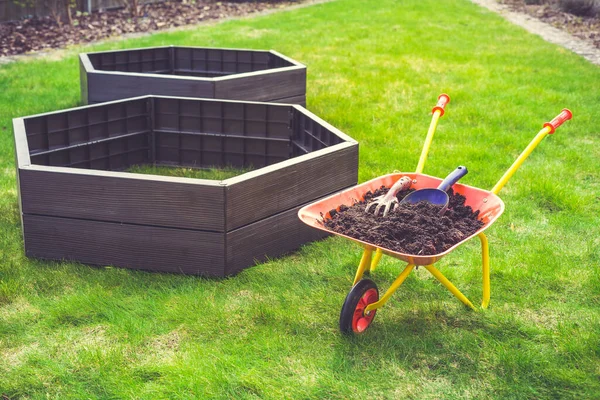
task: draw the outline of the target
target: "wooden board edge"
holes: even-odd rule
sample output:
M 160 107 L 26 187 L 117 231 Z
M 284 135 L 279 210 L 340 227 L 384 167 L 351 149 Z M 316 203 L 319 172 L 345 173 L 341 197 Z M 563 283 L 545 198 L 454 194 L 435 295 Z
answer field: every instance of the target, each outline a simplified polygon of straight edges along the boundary
M 261 175 L 272 173 L 285 168 L 295 166 L 301 163 L 331 154 L 347 148 L 357 147 L 358 143 L 356 142 L 343 142 L 331 146 L 286 160 L 278 162 L 278 163 L 251 171 L 245 173 L 234 177 L 223 180 L 221 183 L 227 186 L 234 185 L 257 177 Z
M 95 69 L 90 59 L 89 58 L 88 54 L 95 54 L 93 53 L 80 53 L 79 56 L 80 65 L 81 65 L 87 73 L 95 71 Z
M 271 102 L 279 104 L 294 105 L 299 105 L 303 107 L 306 107 L 306 95 L 298 95 L 300 96 L 295 96 L 282 98 L 273 100 L 271 100 Z
M 102 107 L 115 104 L 133 102 L 138 100 L 147 99 L 154 97 L 153 95 L 142 95 L 123 99 L 119 99 L 93 104 L 83 105 L 75 107 L 48 112 L 37 114 L 30 115 L 22 117 L 24 119 L 42 117 L 46 117 L 48 116 L 62 114 L 67 112 L 83 110 L 90 108 Z
M 143 174 L 130 172 L 110 171 L 65 167 L 34 165 L 36 164 L 22 167 L 24 170 L 48 172 L 62 174 L 83 175 L 101 177 L 106 177 L 135 180 L 185 184 L 192 185 L 198 185 L 214 187 L 222 187 L 226 186 L 221 181 L 181 177 L 174 177 L 161 175 Z
M 31 165 L 31 161 L 28 146 L 25 126 L 24 122 L 24 118 L 13 118 L 13 127 L 15 146 L 15 154 L 16 164 L 17 168 L 20 168 Z
M 289 62 L 295 66 L 299 67 L 303 67 L 305 70 L 307 66 L 295 60 L 276 51 L 271 49 L 269 52 L 270 53 L 276 56 Z
M 94 52 L 82 53 L 80 54 L 90 55 L 103 54 L 119 52 L 128 51 L 140 51 L 145 50 L 160 49 L 164 49 L 174 47 L 173 45 L 169 45 L 165 46 L 161 46 L 145 47 L 133 48 L 121 49 L 117 49 L 101 51 Z
M 212 78 L 200 77 L 185 75 L 167 75 L 148 73 L 131 72 L 123 71 L 114 71 L 94 70 L 93 73 L 99 76 L 102 75 L 111 76 L 128 77 L 147 78 L 151 78 L 163 80 L 186 81 L 194 81 L 205 82 L 209 83 L 213 82 L 217 78 Z
M 186 46 L 174 45 L 173 48 L 180 48 L 196 50 L 216 50 L 233 51 L 250 52 L 263 53 L 267 53 L 270 51 L 266 50 L 256 49 L 238 48 L 216 47 L 207 47 L 201 46 L 203 47 L 193 46 Z
M 294 65 L 294 66 L 275 68 L 257 71 L 236 74 L 219 77 L 211 78 L 216 82 L 233 81 L 237 79 L 249 78 L 279 73 L 297 71 L 307 68 L 303 66 L 298 66 Z

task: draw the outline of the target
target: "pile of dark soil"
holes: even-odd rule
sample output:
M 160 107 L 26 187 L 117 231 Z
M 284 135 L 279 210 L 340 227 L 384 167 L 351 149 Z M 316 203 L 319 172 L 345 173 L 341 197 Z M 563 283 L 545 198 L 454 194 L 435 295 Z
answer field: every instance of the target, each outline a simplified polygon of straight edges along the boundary
M 388 189 L 383 186 L 374 193 L 368 192 L 365 196 L 365 200 L 357 203 L 351 207 L 341 206 L 338 211 L 334 210 L 330 211 L 331 218 L 324 219 L 324 226 L 331 230 L 384 248 L 403 253 L 415 255 L 431 255 L 441 253 L 475 232 L 484 225 L 478 218 L 480 211 L 475 211 L 469 206 L 465 206 L 465 197 L 459 194 L 454 194 L 451 188 L 448 193 L 450 198 L 449 208 L 441 217 L 439 213 L 440 208 L 427 202 L 420 202 L 416 204 L 401 204 L 395 211 L 391 212 L 385 217 L 364 212 L 366 205 L 372 198 L 386 193 Z M 397 196 L 400 202 L 413 189 L 399 192 Z
M 518 12 L 525 13 L 533 17 L 550 24 L 556 28 L 566 31 L 576 37 L 592 41 L 596 48 L 600 48 L 600 14 L 595 16 L 578 16 L 561 10 L 556 0 L 540 0 L 540 4 L 528 4 L 523 0 L 499 0 L 499 2 L 508 5 L 513 10 Z
M 59 48 L 74 44 L 91 42 L 128 33 L 154 31 L 194 24 L 204 21 L 247 15 L 269 9 L 283 7 L 302 2 L 297 0 L 291 0 L 235 2 L 204 0 L 197 0 L 193 2 L 174 1 L 146 4 L 141 8 L 140 17 L 134 17 L 125 9 L 96 12 L 89 15 L 73 16 L 74 26 L 66 24 L 60 26 L 50 17 L 27 19 L 0 23 L 0 56 L 13 55 L 53 48 Z

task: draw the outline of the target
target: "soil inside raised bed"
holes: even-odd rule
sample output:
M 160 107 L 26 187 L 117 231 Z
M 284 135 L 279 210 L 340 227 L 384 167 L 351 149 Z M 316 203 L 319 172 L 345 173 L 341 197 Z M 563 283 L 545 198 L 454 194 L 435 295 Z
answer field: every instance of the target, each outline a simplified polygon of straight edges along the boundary
M 479 211 L 475 211 L 469 206 L 465 206 L 465 197 L 450 190 L 448 192 L 450 200 L 448 209 L 443 215 L 439 214 L 440 208 L 425 201 L 414 204 L 400 204 L 399 207 L 385 217 L 365 212 L 366 205 L 372 198 L 387 193 L 388 188 L 383 186 L 374 192 L 367 192 L 363 201 L 357 203 L 350 207 L 344 205 L 335 210 L 329 212 L 331 218 L 324 219 L 324 226 L 333 231 L 394 251 L 414 255 L 429 255 L 438 254 L 443 252 L 472 234 L 482 227 L 484 223 L 478 219 Z M 415 189 L 409 189 L 398 193 L 397 197 L 399 201 Z

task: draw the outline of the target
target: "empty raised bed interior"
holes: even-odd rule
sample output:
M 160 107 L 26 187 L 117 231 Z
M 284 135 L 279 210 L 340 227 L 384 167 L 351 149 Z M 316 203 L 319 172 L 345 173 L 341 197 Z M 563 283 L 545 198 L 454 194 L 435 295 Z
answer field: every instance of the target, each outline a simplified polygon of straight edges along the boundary
M 104 107 L 93 107 L 76 109 L 24 119 L 31 163 L 40 165 L 107 170 L 123 170 L 133 165 L 151 163 L 152 135 L 152 125 L 150 117 L 151 108 L 147 100 L 138 100 L 120 104 L 110 104 Z
M 342 142 L 341 138 L 291 106 L 189 99 L 157 98 L 140 99 L 97 107 L 89 107 L 24 119 L 32 164 L 67 167 L 119 171 L 143 164 L 182 166 L 195 168 L 227 166 L 254 169 L 270 165 Z
M 306 67 L 290 58 L 274 51 L 205 48 L 168 46 L 80 54 L 81 97 L 84 104 L 89 104 L 152 94 L 156 95 L 244 100 L 299 104 L 306 105 Z
M 84 263 L 163 271 L 220 276 L 229 275 L 268 257 L 275 257 L 296 248 L 303 243 L 323 237 L 323 233 L 301 223 L 296 216 L 298 209 L 309 202 L 356 184 L 358 167 L 358 143 L 300 106 L 215 100 L 146 96 L 29 117 L 14 119 L 20 203 L 22 214 L 26 254 L 33 257 L 76 260 Z M 227 166 L 251 171 L 221 181 L 137 174 L 123 171 L 137 165 L 180 166 L 198 168 Z
M 202 77 L 217 77 L 241 73 L 293 66 L 293 63 L 277 55 L 267 51 L 257 51 L 225 49 L 172 47 L 161 47 L 157 48 L 139 49 L 87 54 L 95 70 L 147 73 Z

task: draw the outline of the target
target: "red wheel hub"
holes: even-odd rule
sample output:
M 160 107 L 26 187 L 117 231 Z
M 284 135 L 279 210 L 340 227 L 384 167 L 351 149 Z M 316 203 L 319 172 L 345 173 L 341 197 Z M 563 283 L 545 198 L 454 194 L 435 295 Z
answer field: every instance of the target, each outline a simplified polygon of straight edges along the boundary
M 361 333 L 366 330 L 372 321 L 375 315 L 376 310 L 372 310 L 367 314 L 365 314 L 365 309 L 368 305 L 378 301 L 378 294 L 377 290 L 372 288 L 366 291 L 359 301 L 355 309 L 352 322 L 352 327 L 353 331 L 357 333 Z

